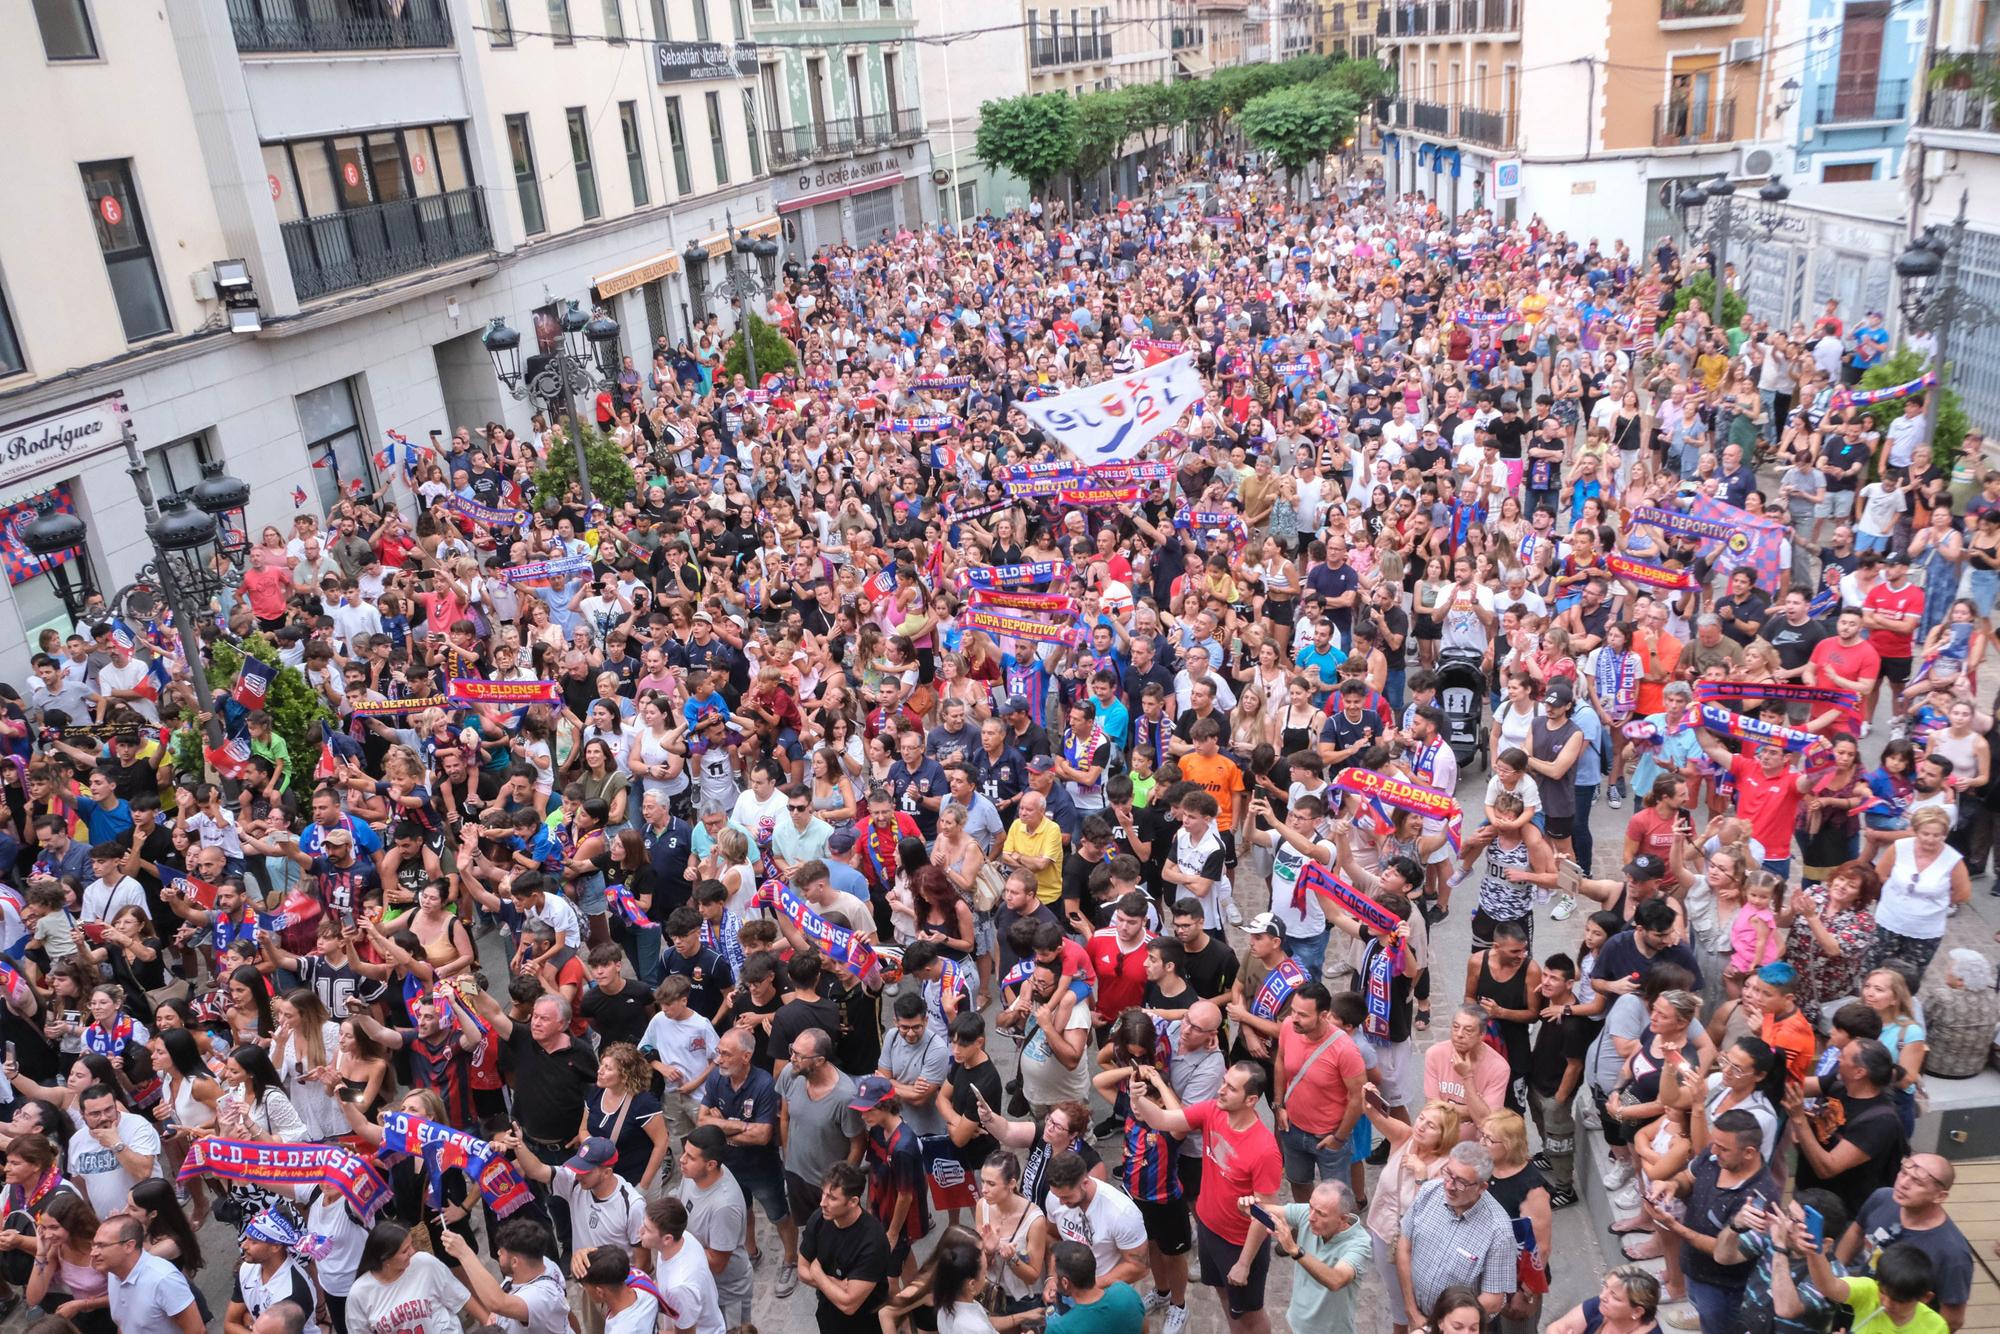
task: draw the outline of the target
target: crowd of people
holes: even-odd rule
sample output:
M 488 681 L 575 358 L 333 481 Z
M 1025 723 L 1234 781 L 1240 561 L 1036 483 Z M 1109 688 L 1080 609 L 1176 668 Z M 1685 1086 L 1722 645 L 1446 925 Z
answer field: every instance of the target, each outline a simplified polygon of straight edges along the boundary
M 3 1279 L 51 1333 L 451 1334 L 479 1322 L 533 1334 L 721 1334 L 812 1313 L 824 1334 L 1184 1331 L 1194 1302 L 1234 1334 L 1393 1328 L 1455 1334 L 1542 1329 L 1557 1213 L 1577 1204 L 1592 1142 L 1608 1146 L 1622 1260 L 1579 1308 L 1545 1313 L 1558 1334 L 1957 1329 L 1973 1257 L 1946 1210 L 1952 1164 L 1910 1148 L 1926 1081 L 1984 1068 L 2000 1013 L 1988 954 L 1940 945 L 1993 851 L 1993 717 L 1975 693 L 2000 580 L 2000 481 L 1969 437 L 1954 461 L 1929 441 L 1920 387 L 1880 432 L 1852 388 L 1891 352 L 1881 313 L 1725 326 L 1683 289 L 1701 261 L 1382 196 L 1378 181 L 1303 200 L 1227 161 L 1091 216 L 1035 207 L 788 262 L 769 312 L 798 361 L 754 386 L 727 370 L 719 321 L 639 357 L 586 409 L 637 479 L 606 508 L 534 484 L 565 426 L 460 428 L 388 450 L 380 490 L 266 530 L 199 634 L 251 664 L 198 699 L 167 632 L 102 613 L 44 639 L 24 692 L 0 686 L 5 1044 Z M 1186 356 L 1207 391 L 1109 497 L 1024 406 Z M 225 1310 L 202 1294 L 203 1228 L 241 1236 Z M 1630 814 L 1620 847 L 1592 836 L 1598 804 Z M 1469 952 L 1440 950 L 1451 919 L 1469 922 Z M 195 716 L 231 742 L 176 735 Z

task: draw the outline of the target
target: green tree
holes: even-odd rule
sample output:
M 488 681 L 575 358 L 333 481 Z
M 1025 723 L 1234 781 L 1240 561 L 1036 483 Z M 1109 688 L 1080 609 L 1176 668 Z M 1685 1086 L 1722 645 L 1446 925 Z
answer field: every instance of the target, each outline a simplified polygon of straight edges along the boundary
M 320 748 L 312 736 L 314 723 L 333 724 L 336 720 L 321 695 L 312 688 L 297 668 L 282 665 L 277 646 L 262 633 L 253 633 L 237 644 L 219 640 L 209 646 L 207 671 L 212 688 L 230 690 L 239 675 L 246 654 L 278 669 L 267 695 L 264 711 L 272 717 L 273 729 L 286 742 L 291 758 L 290 789 L 300 792 L 310 791 Z M 169 746 L 176 772 L 198 776 L 205 771 L 203 735 L 195 722 L 184 713 Z
M 1079 101 L 1061 93 L 1045 93 L 990 100 L 982 105 L 975 145 L 975 158 L 989 167 L 1007 171 L 1025 180 L 1033 193 L 1044 194 L 1050 181 L 1078 163 Z
M 1361 105 L 1388 95 L 1396 85 L 1395 72 L 1374 60 L 1357 59 L 1339 61 L 1323 80 L 1339 90 L 1352 94 Z
M 1293 177 L 1342 145 L 1354 128 L 1357 104 L 1353 96 L 1321 83 L 1289 86 L 1262 95 L 1246 104 L 1236 118 L 1237 125 L 1253 145 L 1272 154 Z
M 1134 115 L 1137 109 L 1131 94 L 1137 89 L 1115 89 L 1085 94 L 1075 100 L 1076 118 L 1075 149 L 1072 168 L 1080 179 L 1093 177 L 1115 164 L 1134 128 Z
M 593 499 L 610 507 L 619 506 L 636 494 L 637 484 L 631 464 L 614 439 L 591 426 L 580 425 Z M 544 498 L 565 496 L 577 478 L 576 451 L 565 442 L 553 447 L 533 479 L 537 495 Z
M 1705 270 L 1677 289 L 1674 299 L 1673 313 L 1677 314 L 1687 309 L 1693 301 L 1698 299 L 1712 320 L 1716 319 L 1713 276 Z M 1736 328 L 1748 308 L 1744 298 L 1734 291 L 1727 291 L 1719 324 L 1724 329 Z
M 790 340 L 779 330 L 754 314 L 745 311 L 745 323 L 750 330 L 754 343 L 757 370 L 759 377 L 791 370 L 798 364 L 798 356 Z M 724 371 L 728 376 L 743 375 L 747 378 L 749 371 L 742 344 L 742 331 L 741 326 L 724 347 Z
M 1941 394 L 1931 455 L 1933 466 L 1949 471 L 1956 462 L 1969 427 L 1969 417 L 1958 394 L 1948 386 L 1936 391 Z M 1893 354 L 1865 372 L 1859 388 L 1870 390 L 1903 384 L 1922 376 L 1924 368 L 1920 354 L 1906 346 L 1899 346 Z M 1903 413 L 1904 400 L 1893 400 L 1863 408 L 1878 431 L 1886 431 L 1889 424 Z

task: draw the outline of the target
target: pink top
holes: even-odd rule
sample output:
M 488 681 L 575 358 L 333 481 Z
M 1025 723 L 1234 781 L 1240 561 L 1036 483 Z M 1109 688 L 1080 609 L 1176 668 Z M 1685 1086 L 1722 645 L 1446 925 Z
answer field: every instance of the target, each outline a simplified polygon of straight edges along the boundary
M 1773 908 L 1756 908 L 1746 904 L 1736 913 L 1731 926 L 1731 968 L 1741 973 L 1747 973 L 1781 957 L 1788 938 L 1787 934 L 1778 930 Z M 1757 930 L 1760 922 L 1766 930 L 1764 947 L 1761 954 L 1756 953 Z
M 58 1260 L 58 1271 L 62 1285 L 73 1300 L 91 1300 L 105 1295 L 108 1289 L 107 1276 L 87 1263 L 78 1265 L 59 1255 Z
M 1424 1095 L 1426 1099 L 1438 1098 L 1464 1108 L 1466 1104 L 1466 1085 L 1460 1079 L 1453 1063 L 1453 1050 L 1448 1040 L 1434 1045 L 1424 1055 Z M 1511 1073 L 1508 1061 L 1491 1047 L 1482 1042 L 1475 1057 L 1470 1084 L 1490 1112 L 1502 1110 Z M 1463 1139 L 1473 1139 L 1477 1128 L 1468 1116 L 1464 1124 Z

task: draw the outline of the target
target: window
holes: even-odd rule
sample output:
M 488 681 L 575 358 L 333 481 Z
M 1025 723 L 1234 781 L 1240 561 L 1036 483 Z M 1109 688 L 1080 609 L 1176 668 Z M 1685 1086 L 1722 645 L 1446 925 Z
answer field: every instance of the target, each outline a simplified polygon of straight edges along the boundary
M 309 460 L 315 465 L 311 470 L 325 511 L 346 497 L 341 492 L 355 479 L 369 485 L 373 480 L 351 380 L 343 380 L 297 396 L 295 404 Z
M 573 35 L 568 4 L 568 0 L 548 0 L 551 35 L 556 45 L 573 45 Z
M 95 60 L 99 54 L 84 0 L 33 0 L 33 8 L 47 58 L 52 61 Z
M 752 177 L 764 175 L 763 153 L 760 143 L 754 90 L 745 87 L 742 91 L 742 104 Z
M 654 36 L 656 40 L 668 40 L 670 36 L 670 27 L 666 0 L 652 0 L 652 13 L 655 27 Z
M 661 279 L 643 285 L 641 289 L 642 302 L 651 336 L 654 341 L 648 346 L 657 346 L 657 340 L 671 337 L 668 326 L 666 288 L 665 280 Z
M 890 122 L 888 129 L 891 134 L 897 133 L 901 128 L 902 111 L 900 95 L 900 72 L 897 54 L 892 51 L 885 51 L 882 55 L 883 81 L 887 114 Z
M 710 18 L 706 0 L 693 0 L 692 5 L 696 40 L 704 42 L 712 41 Z
M 685 129 L 680 98 L 668 96 L 665 100 L 670 151 L 674 168 L 677 194 L 683 197 L 692 191 Z
M 586 222 L 601 216 L 601 207 L 595 178 L 585 109 L 579 107 L 566 110 L 568 133 L 583 215 Z
M 523 114 L 506 117 L 506 126 L 513 171 L 520 200 L 524 231 L 531 236 L 546 231 L 546 224 L 527 116 Z
M 635 102 L 621 102 L 619 108 L 621 131 L 624 148 L 627 159 L 633 204 L 635 208 L 646 206 L 649 202 L 649 192 L 645 170 L 640 132 Z
M 137 341 L 171 331 L 171 322 L 136 196 L 136 188 L 129 160 L 81 164 L 81 174 L 91 214 L 127 341 Z
M 188 491 L 201 482 L 201 469 L 211 458 L 206 433 L 204 432 L 146 450 L 144 456 L 151 483 L 156 497 L 165 497 Z
M 895 208 L 895 188 L 886 188 L 854 196 L 852 200 L 854 233 L 858 243 L 865 244 L 872 243 L 885 233 L 893 231 L 896 225 Z
M 26 368 L 18 337 L 5 296 L 4 290 L 0 290 L 0 376 L 11 375 L 23 372 Z
M 1821 181 L 1829 184 L 1871 181 L 1875 179 L 1876 164 L 1872 162 L 1861 163 L 1830 164 L 1823 167 Z
M 730 0 L 731 9 L 735 40 L 740 41 L 746 40 L 748 35 L 745 15 L 742 0 Z
M 727 184 L 730 180 L 727 160 L 726 141 L 723 135 L 722 115 L 719 94 L 715 90 L 705 93 L 705 104 L 711 141 L 717 185 Z
M 620 0 L 603 0 L 605 34 L 608 41 L 613 44 L 624 44 L 626 36 Z
M 515 45 L 508 0 L 486 0 L 487 23 L 491 45 L 496 48 L 511 48 Z

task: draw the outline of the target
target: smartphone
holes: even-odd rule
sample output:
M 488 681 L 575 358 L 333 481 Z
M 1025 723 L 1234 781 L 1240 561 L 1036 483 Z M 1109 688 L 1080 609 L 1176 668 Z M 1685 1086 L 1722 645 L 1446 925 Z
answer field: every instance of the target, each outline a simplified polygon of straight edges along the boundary
M 65 1010 L 64 1015 L 65 1023 L 73 1027 L 79 1027 L 81 1024 L 81 1012 L 73 1010 Z
M 16 1062 L 17 1058 L 16 1045 L 14 1041 L 10 1040 L 5 1043 L 4 1059 L 7 1063 L 11 1064 Z
M 1274 1216 L 1261 1204 L 1254 1203 L 1249 1206 L 1249 1214 L 1256 1221 L 1269 1229 L 1274 1229 Z
M 1563 858 L 1558 860 L 1557 881 L 1557 888 L 1561 893 L 1575 894 L 1584 875 L 1580 864 L 1570 858 Z
M 1800 1205 L 1806 1231 L 1815 1250 L 1822 1249 L 1825 1239 L 1825 1226 L 1824 1219 L 1820 1212 L 1809 1206 Z

